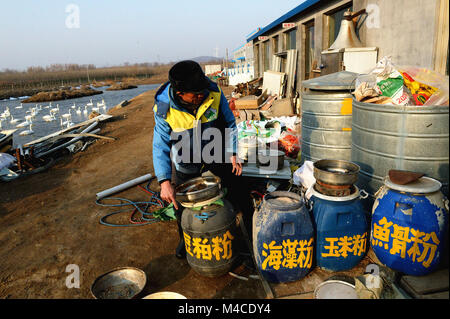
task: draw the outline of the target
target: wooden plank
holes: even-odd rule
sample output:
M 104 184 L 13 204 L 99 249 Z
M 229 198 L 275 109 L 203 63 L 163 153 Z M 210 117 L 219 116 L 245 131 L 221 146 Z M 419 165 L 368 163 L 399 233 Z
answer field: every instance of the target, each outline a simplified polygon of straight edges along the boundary
M 433 54 L 434 68 L 435 71 L 445 75 L 447 60 L 448 50 L 449 28 L 449 0 L 438 0 L 436 8 L 436 21 L 435 34 Z
M 401 278 L 400 283 L 404 288 L 406 290 L 411 293 L 415 296 L 423 295 L 440 292 L 447 291 L 449 290 L 449 272 L 448 268 L 446 269 L 439 270 L 428 275 L 422 276 L 412 276 L 406 275 Z
M 102 114 L 94 118 L 81 122 L 70 127 L 53 133 L 33 141 L 27 143 L 22 146 L 25 147 L 29 147 L 32 145 L 48 140 L 48 139 L 72 130 L 92 123 L 96 121 L 101 122 L 109 119 L 113 117 L 113 116 L 105 114 Z

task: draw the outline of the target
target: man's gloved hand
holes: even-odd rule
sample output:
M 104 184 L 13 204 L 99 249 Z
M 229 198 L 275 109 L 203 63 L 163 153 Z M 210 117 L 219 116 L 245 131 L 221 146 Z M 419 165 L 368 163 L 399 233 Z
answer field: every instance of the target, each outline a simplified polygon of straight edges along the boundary
M 175 195 L 176 195 L 175 190 L 170 181 L 171 180 L 167 180 L 162 182 L 160 186 L 161 186 L 160 196 L 163 201 L 170 203 L 168 204 L 173 203 L 174 207 L 178 210 L 178 206 Z
M 232 155 L 230 159 L 232 164 L 233 170 L 232 168 L 232 173 L 235 173 L 235 175 L 240 176 L 242 173 L 242 164 L 239 158 L 235 155 Z

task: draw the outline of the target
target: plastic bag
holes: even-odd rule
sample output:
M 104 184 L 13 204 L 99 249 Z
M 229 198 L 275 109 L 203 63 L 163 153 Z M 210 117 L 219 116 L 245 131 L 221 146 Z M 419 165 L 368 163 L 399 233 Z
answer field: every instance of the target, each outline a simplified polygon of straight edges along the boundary
M 313 171 L 314 171 L 314 163 L 311 161 L 305 161 L 303 165 L 293 173 L 293 182 L 295 185 L 302 186 L 307 190 L 305 194 L 306 199 L 310 199 L 311 195 L 312 195 L 311 190 L 314 185 L 316 181 Z
M 407 72 L 401 72 L 402 75 L 404 79 L 405 86 L 408 88 L 412 95 L 416 105 L 424 105 L 429 98 L 437 91 L 437 89 L 433 87 L 417 81 L 410 76 Z
M 410 100 L 404 86 L 404 80 L 402 75 L 393 64 L 390 59 L 390 57 L 383 57 L 377 64 L 375 68 L 371 73 L 376 75 L 376 89 L 380 95 L 388 97 L 392 99 L 393 104 L 398 105 L 408 105 Z
M 297 158 L 298 154 L 300 150 L 300 141 L 299 136 L 297 136 L 296 132 L 290 129 L 285 130 L 287 131 L 282 132 L 278 140 L 278 148 L 284 152 L 285 152 L 285 155 L 291 158 Z
M 435 88 L 436 90 L 423 105 L 425 106 L 434 105 L 449 105 L 449 77 L 428 69 L 410 66 L 399 66 L 399 70 L 402 72 L 405 72 L 409 75 L 416 81 Z

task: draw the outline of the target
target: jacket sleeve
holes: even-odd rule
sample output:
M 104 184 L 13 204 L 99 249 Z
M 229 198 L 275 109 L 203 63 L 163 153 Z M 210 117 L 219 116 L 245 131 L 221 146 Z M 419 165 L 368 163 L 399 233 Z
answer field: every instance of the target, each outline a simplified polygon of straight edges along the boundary
M 230 134 L 229 139 L 230 137 L 230 145 L 232 148 L 232 153 L 235 154 L 237 153 L 237 128 L 235 118 L 233 113 L 226 98 L 222 91 L 221 95 L 220 106 L 219 105 L 220 110 L 220 114 L 223 118 L 225 123 L 225 126 L 228 130 Z
M 155 114 L 155 123 L 153 139 L 153 163 L 155 174 L 157 178 L 158 182 L 168 179 L 170 180 L 172 175 L 172 167 L 170 155 L 172 143 L 170 137 L 171 129 L 168 123 L 163 119 L 159 116 Z

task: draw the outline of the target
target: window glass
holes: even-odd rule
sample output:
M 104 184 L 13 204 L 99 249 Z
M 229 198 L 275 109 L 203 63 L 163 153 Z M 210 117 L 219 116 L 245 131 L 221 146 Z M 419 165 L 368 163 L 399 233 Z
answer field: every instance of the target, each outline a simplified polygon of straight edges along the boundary
M 314 53 L 315 46 L 314 37 L 314 23 L 309 23 L 311 24 L 306 25 L 305 30 L 306 34 L 305 45 L 305 79 L 309 79 L 311 69 L 315 58 Z
M 265 43 L 264 41 L 264 49 L 265 47 L 264 54 L 264 71 L 265 71 L 269 70 L 270 66 L 270 60 L 272 55 L 271 54 L 270 45 L 270 41 L 266 41 Z
M 286 33 L 286 50 L 292 49 L 296 49 L 296 29 L 294 29 Z
M 278 41 L 279 37 L 278 36 L 274 36 L 276 37 L 273 37 L 272 42 L 273 40 L 273 52 L 274 54 L 278 52 L 279 51 L 278 46 Z

